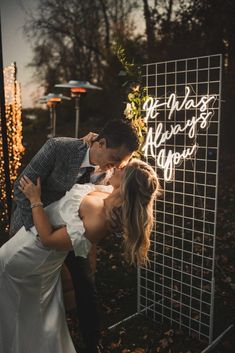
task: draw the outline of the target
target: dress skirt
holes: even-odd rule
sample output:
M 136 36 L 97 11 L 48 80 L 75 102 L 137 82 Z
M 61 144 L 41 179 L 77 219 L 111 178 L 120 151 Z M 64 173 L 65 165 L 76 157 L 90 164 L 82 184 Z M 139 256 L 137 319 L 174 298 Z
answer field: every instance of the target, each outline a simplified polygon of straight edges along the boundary
M 62 264 L 68 252 L 58 251 L 44 247 L 41 243 L 39 238 L 30 231 L 26 231 L 23 226 L 17 234 L 0 248 L 0 353 L 76 353 L 68 329 L 63 301 L 60 273 Z

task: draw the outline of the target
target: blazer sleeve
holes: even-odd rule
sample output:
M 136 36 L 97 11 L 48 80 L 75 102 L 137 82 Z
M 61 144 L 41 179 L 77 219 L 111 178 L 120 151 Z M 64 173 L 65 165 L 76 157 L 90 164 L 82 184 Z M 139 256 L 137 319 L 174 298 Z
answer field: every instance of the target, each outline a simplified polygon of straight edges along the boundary
M 51 172 L 54 166 L 56 157 L 56 139 L 52 138 L 47 141 L 37 153 L 26 167 L 22 172 L 17 179 L 14 184 L 13 209 L 13 218 L 14 216 L 14 210 L 16 207 L 20 207 L 20 212 L 22 219 L 23 224 L 28 231 L 33 225 L 33 221 L 32 214 L 29 201 L 22 192 L 18 188 L 20 179 L 24 174 L 29 178 L 35 183 L 39 176 L 42 182 L 47 178 Z

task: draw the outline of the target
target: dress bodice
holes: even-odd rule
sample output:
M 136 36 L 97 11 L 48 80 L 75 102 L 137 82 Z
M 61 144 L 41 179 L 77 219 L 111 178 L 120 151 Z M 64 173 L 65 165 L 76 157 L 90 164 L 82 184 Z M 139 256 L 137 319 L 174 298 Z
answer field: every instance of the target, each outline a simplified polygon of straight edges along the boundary
M 79 208 L 82 201 L 84 197 L 92 191 L 111 192 L 112 186 L 96 185 L 89 183 L 87 184 L 76 184 L 59 200 L 54 202 L 46 207 L 45 206 L 45 210 L 49 218 L 51 223 L 54 228 L 58 228 L 62 226 L 66 226 L 69 237 L 70 236 L 74 251 L 76 256 L 86 257 L 90 250 L 92 244 L 85 236 L 85 229 L 82 221 L 79 216 Z

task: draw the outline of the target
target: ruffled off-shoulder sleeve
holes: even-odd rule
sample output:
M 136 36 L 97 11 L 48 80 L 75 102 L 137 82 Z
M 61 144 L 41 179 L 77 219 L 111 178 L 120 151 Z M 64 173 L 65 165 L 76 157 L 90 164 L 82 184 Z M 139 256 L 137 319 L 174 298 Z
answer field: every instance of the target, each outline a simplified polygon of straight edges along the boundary
M 94 185 L 90 184 L 75 184 L 65 195 L 59 202 L 59 209 L 60 215 L 63 221 L 66 226 L 69 237 L 70 236 L 73 248 L 76 256 L 80 256 L 86 258 L 91 248 L 92 244 L 85 236 L 85 229 L 82 221 L 79 216 L 79 209 L 82 199 L 90 192 L 94 190 Z

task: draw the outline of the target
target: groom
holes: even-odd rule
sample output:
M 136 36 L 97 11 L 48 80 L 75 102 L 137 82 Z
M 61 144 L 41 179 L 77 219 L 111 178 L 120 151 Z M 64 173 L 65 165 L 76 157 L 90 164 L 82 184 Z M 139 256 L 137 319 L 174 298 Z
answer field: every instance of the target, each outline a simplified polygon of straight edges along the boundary
M 19 181 L 22 175 L 28 176 L 35 183 L 38 176 L 41 180 L 41 196 L 44 207 L 55 201 L 60 199 L 75 183 L 83 183 L 90 182 L 90 175 L 95 166 L 99 166 L 102 171 L 106 171 L 113 167 L 120 168 L 127 164 L 134 151 L 138 149 L 138 137 L 135 131 L 130 124 L 123 120 L 112 120 L 107 123 L 90 147 L 82 140 L 74 138 L 61 137 L 49 139 L 43 146 L 26 167 L 16 181 L 14 185 L 14 189 L 13 208 L 10 229 L 10 235 L 12 236 L 24 225 L 27 231 L 33 227 L 33 222 L 30 204 L 22 192 L 18 189 Z M 81 257 L 76 257 L 72 250 L 66 258 L 66 264 L 71 274 L 74 287 L 77 309 L 81 332 L 87 349 L 87 353 L 96 353 L 101 352 L 99 347 L 100 331 L 100 320 L 98 310 L 98 300 L 94 281 L 89 260 Z

